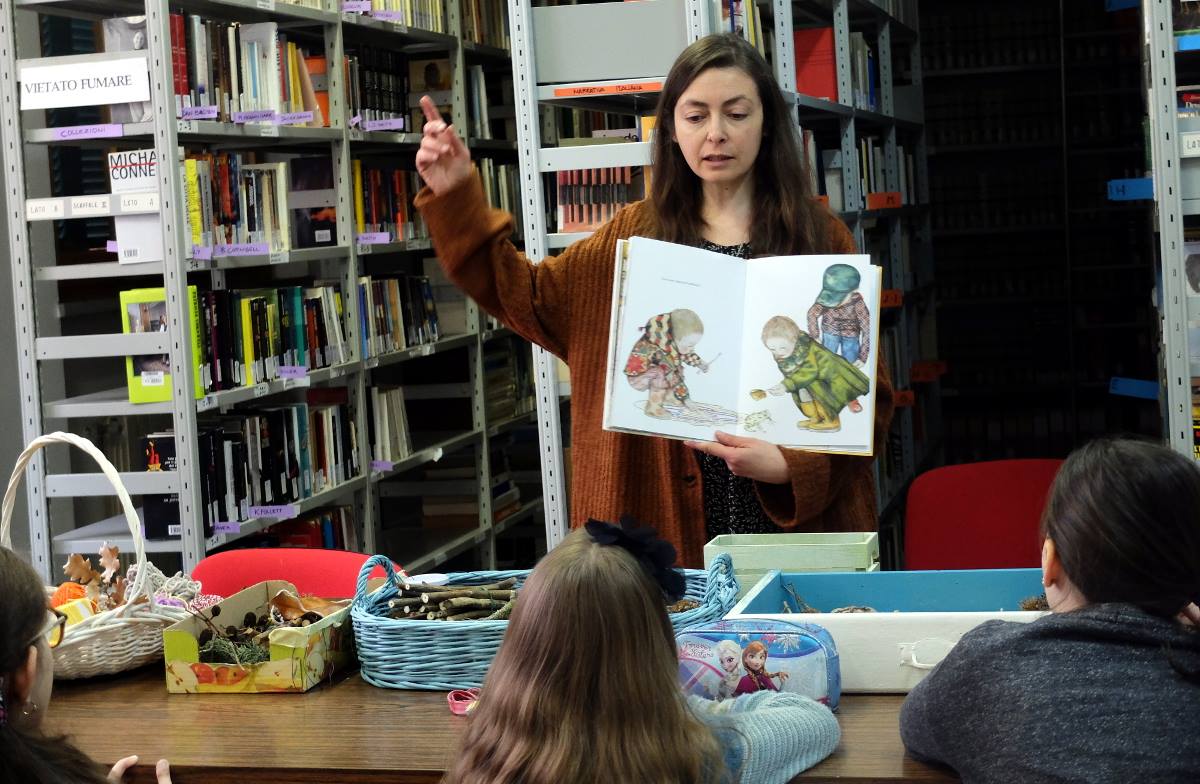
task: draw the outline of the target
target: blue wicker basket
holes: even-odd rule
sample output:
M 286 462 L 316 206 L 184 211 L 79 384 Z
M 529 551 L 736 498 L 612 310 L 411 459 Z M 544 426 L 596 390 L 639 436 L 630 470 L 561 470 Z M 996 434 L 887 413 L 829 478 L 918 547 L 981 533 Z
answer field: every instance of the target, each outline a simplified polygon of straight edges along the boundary
M 508 622 L 479 620 L 454 622 L 423 621 L 390 618 L 388 601 L 399 596 L 399 578 L 389 558 L 378 554 L 365 562 L 358 577 L 356 594 L 350 611 L 363 680 L 380 688 L 446 690 L 481 686 L 485 675 L 502 641 Z M 699 607 L 669 616 L 676 631 L 723 618 L 732 607 L 739 589 L 729 556 L 723 553 L 713 561 L 708 570 L 683 570 L 686 578 L 686 597 L 701 602 Z M 451 573 L 449 583 L 459 585 L 480 585 L 515 577 L 520 584 L 529 571 L 481 571 Z M 382 566 L 390 580 L 373 594 L 367 591 L 368 576 L 376 566 Z

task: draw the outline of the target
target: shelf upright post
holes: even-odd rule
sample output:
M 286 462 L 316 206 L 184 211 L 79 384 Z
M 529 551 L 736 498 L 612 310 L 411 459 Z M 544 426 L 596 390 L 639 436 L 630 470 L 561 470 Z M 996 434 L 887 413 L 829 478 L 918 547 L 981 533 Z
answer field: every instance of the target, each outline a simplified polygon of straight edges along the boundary
M 23 443 L 28 444 L 43 433 L 40 375 L 35 351 L 36 335 L 33 283 L 33 264 L 30 252 L 29 227 L 25 218 L 26 184 L 18 89 L 16 77 L 17 67 L 15 0 L 0 0 L 0 154 L 3 158 L 6 184 L 5 203 L 8 215 L 8 239 L 12 280 L 13 311 L 16 323 L 15 327 L 18 385 L 21 403 Z M 46 472 L 45 451 L 39 451 L 28 464 L 24 483 L 28 516 L 32 564 L 44 581 L 52 580 L 50 531 L 48 509 L 44 486 Z
M 176 470 L 179 476 L 178 504 L 181 529 L 181 548 L 184 573 L 190 572 L 205 555 L 206 547 L 201 511 L 197 424 L 190 336 L 192 328 L 186 270 L 184 235 L 180 222 L 184 192 L 178 159 L 178 140 L 173 89 L 170 20 L 167 6 L 154 0 L 145 0 L 155 148 L 164 254 L 163 271 L 168 323 L 173 428 L 176 451 Z
M 1173 32 L 1172 3 L 1168 0 L 1143 0 L 1142 7 L 1148 65 L 1144 76 L 1149 80 L 1148 89 L 1154 196 L 1157 202 L 1157 227 L 1159 238 L 1162 294 L 1162 369 L 1165 386 L 1166 420 L 1164 424 L 1167 445 L 1190 457 L 1193 453 L 1190 368 L 1187 341 L 1187 306 L 1184 271 L 1184 245 L 1179 166 L 1179 143 L 1176 103 L 1175 44 Z

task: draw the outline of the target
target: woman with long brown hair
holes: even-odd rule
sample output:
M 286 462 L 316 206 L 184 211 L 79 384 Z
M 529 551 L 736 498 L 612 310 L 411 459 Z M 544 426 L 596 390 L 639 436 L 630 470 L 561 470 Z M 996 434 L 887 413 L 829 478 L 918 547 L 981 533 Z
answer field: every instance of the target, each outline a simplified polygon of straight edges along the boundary
M 485 680 L 478 703 L 470 717 L 461 752 L 444 779 L 445 784 L 595 784 L 602 782 L 636 782 L 640 784 L 708 784 L 738 780 L 760 784 L 783 783 L 828 755 L 838 743 L 838 724 L 827 707 L 798 694 L 765 692 L 716 703 L 697 697 L 685 698 L 679 685 L 675 638 L 664 604 L 682 591 L 682 578 L 670 568 L 676 553 L 667 543 L 650 539 L 651 531 L 591 521 L 573 532 L 538 564 L 521 590 L 503 642 Z
M 707 248 L 738 257 L 855 252 L 852 238 L 845 226 L 815 199 L 799 148 L 794 118 L 761 54 L 739 36 L 729 34 L 704 37 L 683 51 L 668 74 L 659 102 L 653 148 L 654 173 L 650 197 L 620 211 L 611 221 L 558 256 L 535 265 L 511 244 L 512 216 L 489 208 L 463 142 L 440 118 L 428 97 L 421 99 L 427 121 L 415 164 L 427 186 L 416 199 L 448 277 L 487 310 L 515 331 L 567 361 L 572 371 L 573 475 L 571 520 L 614 519 L 624 514 L 658 521 L 665 536 L 679 549 L 683 566 L 700 566 L 703 543 L 716 534 L 778 531 L 779 527 L 818 531 L 869 530 L 876 528 L 876 500 L 870 458 L 786 450 L 761 440 L 717 433 L 718 443 L 685 442 L 604 431 L 601 426 L 616 240 L 638 235 Z M 892 413 L 892 392 L 885 368 L 879 367 L 874 443 L 883 444 Z
M 50 609 L 40 579 L 30 566 L 9 549 L 0 546 L 0 784 L 115 784 L 121 781 L 126 770 L 137 762 L 137 756 L 119 760 L 106 777 L 102 768 L 63 738 L 46 736 L 39 730 L 52 693 L 53 665 L 51 649 L 61 641 L 66 618 Z M 165 760 L 159 760 L 156 771 L 158 784 L 171 784 L 169 769 Z

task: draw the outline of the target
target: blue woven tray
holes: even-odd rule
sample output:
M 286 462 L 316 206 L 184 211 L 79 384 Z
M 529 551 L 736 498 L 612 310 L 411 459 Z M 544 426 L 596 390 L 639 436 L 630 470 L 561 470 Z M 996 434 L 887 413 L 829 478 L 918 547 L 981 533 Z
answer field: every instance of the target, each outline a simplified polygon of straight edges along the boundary
M 508 622 L 483 620 L 448 622 L 395 619 L 389 616 L 388 601 L 400 595 L 399 578 L 389 558 L 378 554 L 365 562 L 358 577 L 356 594 L 350 611 L 363 680 L 380 688 L 446 690 L 480 686 L 505 634 Z M 686 578 L 686 597 L 701 602 L 698 608 L 669 615 L 676 632 L 688 627 L 720 619 L 732 608 L 739 589 L 729 556 L 723 553 L 713 561 L 708 570 L 683 570 Z M 521 583 L 530 572 L 523 570 L 450 573 L 449 582 L 456 585 L 480 585 L 515 577 Z M 367 593 L 368 576 L 376 566 L 382 566 L 389 578 L 387 583 L 374 593 Z

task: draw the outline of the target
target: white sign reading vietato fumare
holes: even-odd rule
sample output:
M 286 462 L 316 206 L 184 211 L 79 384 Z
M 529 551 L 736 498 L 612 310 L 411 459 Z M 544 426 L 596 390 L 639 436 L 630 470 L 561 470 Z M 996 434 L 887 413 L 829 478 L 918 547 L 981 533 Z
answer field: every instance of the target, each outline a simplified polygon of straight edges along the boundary
M 120 59 L 45 65 L 33 64 L 23 66 L 19 72 L 21 110 L 56 108 L 147 101 L 150 97 L 146 59 L 140 56 Z

